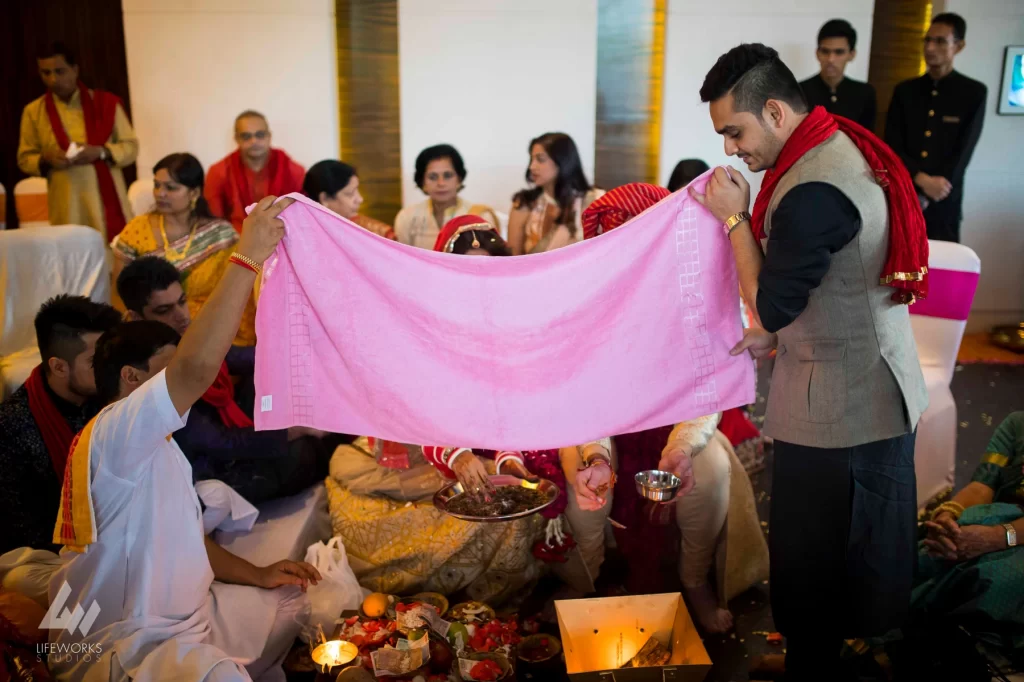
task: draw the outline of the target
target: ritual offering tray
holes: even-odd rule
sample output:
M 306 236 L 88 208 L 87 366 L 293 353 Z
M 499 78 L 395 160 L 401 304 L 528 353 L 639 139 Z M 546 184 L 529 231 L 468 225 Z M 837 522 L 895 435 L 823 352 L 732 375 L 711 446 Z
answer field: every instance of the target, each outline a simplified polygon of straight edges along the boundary
M 489 496 L 490 500 L 485 500 L 482 494 L 470 493 L 464 490 L 461 483 L 456 481 L 441 488 L 434 496 L 434 504 L 437 509 L 459 519 L 474 522 L 496 522 L 513 520 L 535 514 L 554 502 L 558 496 L 559 490 L 555 484 L 545 479 L 530 481 L 507 475 L 497 475 L 488 477 L 495 489 Z
M 392 682 L 450 682 L 457 680 L 480 682 L 510 679 L 515 675 L 517 648 L 523 640 L 517 615 L 499 618 L 490 606 L 481 602 L 464 602 L 448 609 L 446 597 L 428 592 L 408 597 L 375 593 L 367 596 L 361 609 L 343 612 L 332 635 L 333 641 L 316 655 L 325 664 L 317 667 L 317 682 L 364 682 L 368 673 L 371 679 Z M 347 656 L 353 657 L 344 667 L 345 678 L 340 677 L 338 661 Z M 527 632 L 536 632 L 536 624 L 528 618 L 522 625 Z M 308 647 L 311 651 L 327 640 L 321 635 Z M 382 612 L 379 617 L 370 617 L 366 614 Z

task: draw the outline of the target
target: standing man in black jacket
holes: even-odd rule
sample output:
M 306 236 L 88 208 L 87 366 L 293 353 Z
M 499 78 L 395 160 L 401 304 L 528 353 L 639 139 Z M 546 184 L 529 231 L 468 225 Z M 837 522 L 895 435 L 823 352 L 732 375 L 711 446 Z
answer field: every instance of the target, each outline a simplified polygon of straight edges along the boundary
M 826 22 L 819 31 L 816 55 L 821 68 L 819 74 L 799 83 L 809 107 L 822 106 L 830 113 L 839 115 L 854 121 L 874 132 L 877 106 L 875 88 L 868 83 L 854 80 L 845 76 L 845 69 L 856 57 L 857 34 L 852 25 L 844 19 L 833 19 Z
M 966 21 L 957 14 L 946 13 L 935 16 L 924 40 L 924 55 L 928 70 L 923 76 L 902 82 L 895 88 L 886 123 L 885 140 L 902 159 L 917 187 L 927 225 L 928 237 L 937 240 L 959 242 L 965 172 L 981 133 L 987 92 L 984 84 L 953 70 L 954 57 L 965 47 Z

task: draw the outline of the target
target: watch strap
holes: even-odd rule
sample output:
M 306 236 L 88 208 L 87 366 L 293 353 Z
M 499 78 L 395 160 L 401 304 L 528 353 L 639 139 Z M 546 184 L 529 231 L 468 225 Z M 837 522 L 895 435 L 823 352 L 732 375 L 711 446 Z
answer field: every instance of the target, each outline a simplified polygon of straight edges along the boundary
M 724 229 L 727 235 L 730 235 L 733 230 L 741 223 L 745 221 L 749 221 L 751 218 L 751 214 L 747 211 L 741 211 L 727 218 L 724 224 Z

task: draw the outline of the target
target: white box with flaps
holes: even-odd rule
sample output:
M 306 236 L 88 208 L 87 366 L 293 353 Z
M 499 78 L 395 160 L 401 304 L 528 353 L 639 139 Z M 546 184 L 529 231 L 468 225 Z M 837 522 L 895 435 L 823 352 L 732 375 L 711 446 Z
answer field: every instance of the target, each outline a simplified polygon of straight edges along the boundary
M 556 601 L 555 605 L 568 674 L 574 682 L 702 682 L 711 668 L 711 662 L 679 593 Z M 670 652 L 668 663 L 660 666 L 622 668 L 648 643 L 652 636 Z

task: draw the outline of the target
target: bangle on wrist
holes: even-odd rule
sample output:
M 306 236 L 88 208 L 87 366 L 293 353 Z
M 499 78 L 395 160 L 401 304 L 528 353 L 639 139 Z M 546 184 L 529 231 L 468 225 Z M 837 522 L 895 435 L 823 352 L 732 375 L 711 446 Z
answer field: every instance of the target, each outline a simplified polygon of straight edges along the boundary
M 259 263 L 249 257 L 236 252 L 233 252 L 229 258 L 229 261 L 242 267 L 250 270 L 258 275 L 261 273 L 262 267 Z
M 446 452 L 443 458 L 449 469 L 453 469 L 455 462 L 461 455 L 472 451 L 466 448 L 460 448 L 452 452 Z
M 953 516 L 954 520 L 958 520 L 964 511 L 965 508 L 961 504 L 954 501 L 947 501 L 938 506 L 932 513 L 931 518 L 934 521 L 941 513 L 949 513 Z

